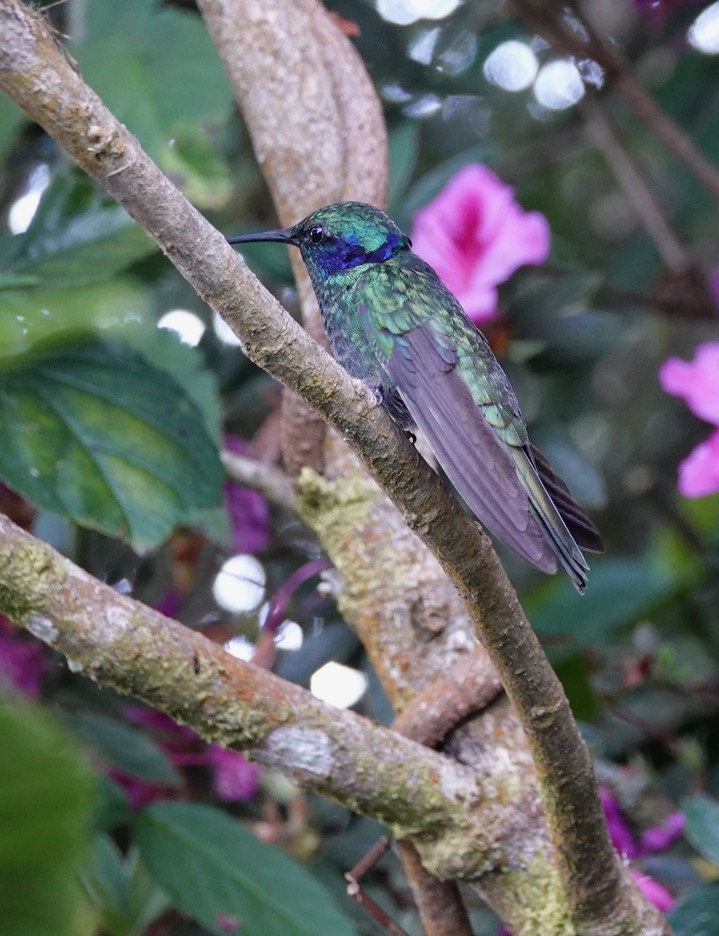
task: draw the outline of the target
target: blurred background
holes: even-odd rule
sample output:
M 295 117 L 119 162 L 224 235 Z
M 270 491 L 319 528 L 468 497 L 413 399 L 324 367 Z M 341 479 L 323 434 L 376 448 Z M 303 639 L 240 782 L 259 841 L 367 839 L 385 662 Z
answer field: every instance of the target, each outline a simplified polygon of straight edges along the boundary
M 545 578 L 505 551 L 500 553 L 554 665 L 596 758 L 614 843 L 630 858 L 679 933 L 719 933 L 719 2 L 592 0 L 584 5 L 535 5 L 527 0 L 331 0 L 325 4 L 359 51 L 383 103 L 390 134 L 390 213 L 465 300 L 471 315 L 482 327 L 513 382 L 532 436 L 594 519 L 607 544 L 606 555 L 595 557 L 585 598 L 564 577 Z M 276 465 L 279 457 L 279 387 L 245 358 L 230 330 L 185 285 L 153 243 L 6 98 L 0 98 L 0 509 L 98 577 L 338 705 L 352 706 L 384 724 L 393 714 L 359 644 L 318 582 L 326 564 L 318 544 L 279 496 L 266 497 L 225 476 L 218 450 Z M 93 792 L 72 807 L 78 816 L 93 803 L 91 855 L 67 933 L 173 934 L 241 931 L 171 876 L 180 827 L 191 837 L 192 816 L 163 808 L 207 805 L 207 827 L 237 817 L 254 837 L 281 847 L 336 898 L 346 931 L 334 919 L 311 932 L 383 932 L 343 896 L 342 876 L 382 831 L 376 824 L 296 789 L 290 782 L 197 739 L 191 731 L 95 685 L 6 620 L 0 621 L 0 686 L 13 701 L 6 718 L 5 789 L 16 791 L 20 803 L 30 775 L 44 772 L 41 754 L 55 744 L 62 764 L 56 790 L 84 783 Z M 271 203 L 232 94 L 193 2 L 68 0 L 48 11 L 86 80 L 195 205 L 227 235 L 277 226 Z M 390 853 L 367 884 L 373 896 L 412 934 L 421 932 L 399 861 Z M 284 250 L 249 244 L 243 252 L 251 267 L 294 315 L 299 305 Z M 195 891 L 211 890 L 221 871 L 196 856 Z M 473 896 L 477 934 L 495 934 L 498 924 Z M 527 220 L 542 230 L 534 253 L 521 251 Z M 17 891 L 6 906 L 19 920 L 33 902 Z M 26 817 L 38 837 L 56 808 Z M 491 297 L 470 311 L 473 276 Z M 49 850 L 29 858 L 47 871 L 61 859 Z M 307 880 L 287 872 L 298 891 L 309 893 Z M 36 737 L 38 761 L 28 754 L 28 737 Z M 507 223 L 484 224 L 488 211 Z

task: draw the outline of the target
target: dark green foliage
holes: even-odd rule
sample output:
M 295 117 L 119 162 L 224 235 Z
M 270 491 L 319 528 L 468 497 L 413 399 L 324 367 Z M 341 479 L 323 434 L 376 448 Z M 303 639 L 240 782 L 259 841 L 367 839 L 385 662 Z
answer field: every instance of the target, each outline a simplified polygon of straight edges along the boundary
M 328 892 L 303 869 L 277 849 L 266 846 L 253 835 L 221 812 L 202 805 L 166 803 L 151 807 L 135 822 L 135 831 L 142 858 L 177 906 L 219 936 L 228 931 L 229 923 L 222 925 L 222 921 L 235 920 L 237 929 L 250 936 L 263 936 L 274 933 L 290 936 L 354 936 L 356 931 L 336 908 Z
M 71 734 L 49 713 L 37 707 L 12 701 L 5 697 L 0 702 L 0 917 L 4 936 L 83 936 L 87 931 L 87 914 L 76 873 L 89 853 L 91 812 L 95 801 L 96 779 Z

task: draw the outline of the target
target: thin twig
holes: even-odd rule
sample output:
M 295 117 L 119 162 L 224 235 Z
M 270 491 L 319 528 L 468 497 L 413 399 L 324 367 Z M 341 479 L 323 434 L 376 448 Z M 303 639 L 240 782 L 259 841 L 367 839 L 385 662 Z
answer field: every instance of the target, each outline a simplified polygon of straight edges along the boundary
M 281 470 L 276 467 L 236 453 L 226 449 L 221 452 L 221 458 L 228 475 L 235 481 L 240 484 L 258 491 L 264 495 L 269 501 L 294 513 L 296 512 L 296 500 L 292 480 Z
M 428 873 L 421 863 L 420 857 L 412 842 L 400 841 L 398 845 L 407 875 L 414 893 L 418 895 L 417 904 L 425 936 L 472 936 L 472 928 L 459 888 L 456 883 L 449 881 L 441 881 Z
M 435 746 L 466 718 L 479 712 L 495 699 L 502 690 L 502 684 L 483 647 L 477 647 L 473 652 L 466 655 L 445 675 L 432 681 L 428 686 L 406 705 L 392 723 L 393 729 L 425 745 Z
M 582 104 L 590 135 L 605 157 L 621 189 L 646 231 L 654 242 L 665 265 L 674 272 L 679 273 L 688 269 L 693 263 L 691 255 L 675 234 L 658 201 L 636 163 L 613 128 L 611 122 L 598 101 L 590 98 Z
M 575 19 L 582 29 L 575 30 L 564 20 L 564 7 L 533 0 L 511 0 L 520 16 L 534 29 L 573 56 L 592 59 L 604 69 L 607 86 L 614 88 L 634 114 L 663 142 L 678 161 L 719 201 L 719 170 L 711 164 L 693 142 L 688 134 L 671 119 L 636 80 L 626 60 L 616 47 L 611 46 L 598 34 L 589 18 L 585 16 L 576 0 L 570 0 Z

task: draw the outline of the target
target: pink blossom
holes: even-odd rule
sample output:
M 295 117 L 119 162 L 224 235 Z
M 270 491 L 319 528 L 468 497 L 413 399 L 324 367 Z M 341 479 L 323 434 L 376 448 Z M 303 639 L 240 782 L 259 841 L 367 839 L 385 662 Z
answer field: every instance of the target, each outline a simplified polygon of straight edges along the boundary
M 270 537 L 270 522 L 269 507 L 263 495 L 258 492 L 241 486 L 231 479 L 225 483 L 225 499 L 232 526 L 234 550 L 239 553 L 257 553 L 267 548 Z M 248 454 L 249 445 L 243 439 L 230 435 L 225 435 L 225 445 L 228 450 L 240 454 Z
M 675 903 L 673 896 L 660 884 L 652 878 L 630 867 L 629 870 L 643 894 L 657 909 L 664 913 L 672 909 Z
M 550 248 L 550 230 L 546 218 L 536 211 L 526 212 L 516 202 L 512 188 L 504 183 L 488 168 L 479 164 L 469 164 L 455 174 L 440 193 L 415 216 L 412 234 L 413 248 L 418 255 L 431 264 L 474 322 L 481 325 L 494 319 L 499 315 L 497 285 L 507 280 L 523 264 L 539 265 L 547 259 Z
M 229 801 L 248 801 L 258 789 L 260 767 L 251 763 L 239 752 L 224 749 L 214 744 L 206 745 L 192 728 L 180 725 L 164 713 L 137 705 L 123 706 L 123 713 L 128 720 L 148 730 L 166 754 L 174 766 L 178 768 L 205 765 L 213 770 L 213 789 L 219 798 Z M 132 808 L 138 809 L 150 802 L 167 796 L 167 787 L 161 784 L 144 781 L 127 775 L 111 767 L 110 776 L 124 788 Z
M 642 834 L 639 845 L 640 853 L 647 854 L 665 851 L 679 838 L 683 835 L 686 822 L 684 814 L 680 812 L 673 812 L 660 825 L 649 828 Z
M 686 497 L 698 498 L 712 494 L 719 491 L 719 430 L 711 435 L 692 452 L 679 466 L 679 477 L 678 486 L 681 493 Z
M 245 801 L 251 799 L 258 787 L 259 775 L 259 766 L 248 761 L 241 753 L 223 748 L 218 745 L 211 745 L 208 754 L 210 763 L 214 766 L 214 777 L 213 786 L 216 793 L 221 799 L 228 801 Z
M 698 347 L 693 361 L 687 362 L 675 357 L 667 359 L 660 369 L 659 378 L 662 386 L 668 393 L 683 398 L 689 407 L 697 416 L 719 427 L 719 342 L 709 342 Z M 719 431 L 713 433 L 682 462 L 679 468 L 679 490 L 685 497 L 701 497 L 719 491 Z
M 628 858 L 638 857 L 639 849 L 634 834 L 627 821 L 615 796 L 604 788 L 601 788 L 600 793 L 610 838 L 615 849 L 622 855 Z
M 0 633 L 0 682 L 6 680 L 17 689 L 29 697 L 36 698 L 40 695 L 42 679 L 45 667 L 45 651 L 42 644 L 10 634 Z

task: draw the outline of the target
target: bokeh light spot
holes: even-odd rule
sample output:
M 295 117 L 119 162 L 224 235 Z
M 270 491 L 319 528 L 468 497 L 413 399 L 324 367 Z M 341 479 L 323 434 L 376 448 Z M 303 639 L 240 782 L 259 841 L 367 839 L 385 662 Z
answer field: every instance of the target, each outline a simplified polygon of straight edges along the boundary
M 533 90 L 536 100 L 544 107 L 550 110 L 560 110 L 568 108 L 579 101 L 584 96 L 584 85 L 580 74 L 575 64 L 568 60 L 556 60 L 543 66 L 540 70 L 535 81 Z
M 257 608 L 264 598 L 266 577 L 265 571 L 262 565 L 254 556 L 247 554 L 240 554 L 231 557 L 224 562 L 212 586 L 213 596 L 219 606 L 232 613 L 248 613 Z
M 495 48 L 485 61 L 483 68 L 484 74 L 488 81 L 508 91 L 517 92 L 528 88 L 535 79 L 539 66 L 537 58 L 532 49 L 526 43 L 515 40 L 511 40 L 502 43 Z
M 175 332 L 183 343 L 195 347 L 200 341 L 206 329 L 205 323 L 195 313 L 181 309 L 175 309 L 164 314 L 157 322 L 158 327 Z
M 348 708 L 357 703 L 366 691 L 368 682 L 366 675 L 357 670 L 335 662 L 330 661 L 315 671 L 310 680 L 310 688 L 313 695 L 326 702 L 339 708 Z
M 687 37 L 690 44 L 699 51 L 708 54 L 719 54 L 719 2 L 715 2 L 702 11 L 688 30 Z

